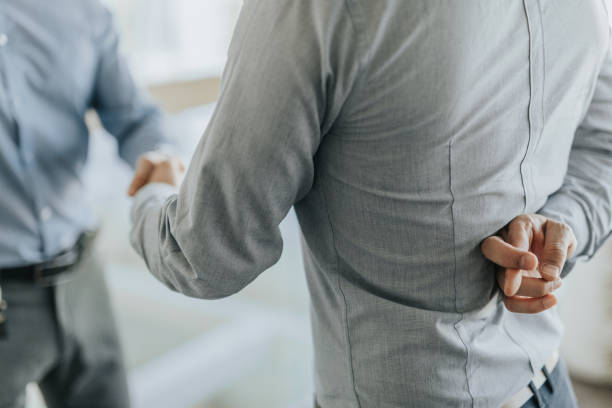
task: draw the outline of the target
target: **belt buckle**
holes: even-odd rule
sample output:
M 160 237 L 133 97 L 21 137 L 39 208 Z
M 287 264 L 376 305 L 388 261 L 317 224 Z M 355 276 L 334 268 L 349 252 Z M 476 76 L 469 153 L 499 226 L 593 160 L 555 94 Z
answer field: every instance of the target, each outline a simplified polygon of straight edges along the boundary
M 46 276 L 44 273 L 46 269 L 44 264 L 34 266 L 33 274 L 34 282 L 37 286 L 45 287 L 54 286 L 56 282 L 55 281 L 54 277 Z

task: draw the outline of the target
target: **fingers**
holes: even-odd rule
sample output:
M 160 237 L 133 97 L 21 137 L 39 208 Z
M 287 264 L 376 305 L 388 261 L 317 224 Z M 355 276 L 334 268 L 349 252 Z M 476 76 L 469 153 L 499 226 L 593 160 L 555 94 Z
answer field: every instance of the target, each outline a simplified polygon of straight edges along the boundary
M 133 179 L 128 190 L 129 196 L 134 196 L 138 190 L 147 184 L 154 182 L 161 182 L 173 185 L 178 186 L 184 174 L 185 168 L 183 164 L 179 158 L 171 156 L 159 151 L 152 151 L 141 156 L 138 160 Z
M 551 293 L 560 288 L 562 284 L 562 280 L 548 281 L 539 278 L 535 278 L 523 277 L 522 282 L 520 287 L 516 293 L 516 295 L 521 296 L 525 296 L 535 298 L 543 297 Z
M 517 217 L 509 224 L 505 234 L 505 240 L 511 245 L 518 249 L 526 251 L 530 250 L 531 233 L 532 229 L 527 221 L 521 217 Z M 521 269 L 510 269 L 500 268 L 498 275 L 498 284 L 506 296 L 513 296 L 517 294 L 522 286 L 522 274 Z M 519 259 L 519 266 L 523 264 L 523 269 L 532 269 L 536 267 L 537 263 L 537 257 L 534 257 L 527 261 Z M 535 259 L 536 263 L 533 262 Z
M 180 160 L 180 159 L 173 157 L 169 157 L 169 158 L 157 164 L 149 178 L 149 183 L 156 182 L 164 183 L 176 186 L 180 185 L 181 182 L 184 175 L 184 166 Z
M 136 168 L 133 179 L 129 187 L 128 192 L 129 195 L 132 196 L 142 187 L 146 184 L 154 168 L 154 163 L 150 160 L 145 157 L 143 157 L 138 160 Z
M 499 268 L 497 275 L 498 284 L 501 289 L 506 296 L 512 296 L 516 295 L 520 288 L 522 283 L 522 279 L 521 270 L 517 269 L 511 269 Z
M 504 241 L 501 237 L 495 236 L 491 236 L 483 241 L 481 248 L 482 253 L 487 259 L 504 268 L 513 269 L 531 270 L 536 268 L 538 264 L 538 259 L 534 254 L 516 247 Z
M 481 248 L 483 255 L 488 259 L 499 266 L 497 273 L 497 281 L 504 294 L 503 301 L 508 310 L 517 313 L 538 313 L 553 307 L 557 302 L 555 296 L 551 294 L 561 286 L 560 272 L 567 258 L 573 254 L 577 245 L 575 237 L 569 226 L 537 214 L 517 216 L 502 232 L 503 237 L 490 237 L 483 241 Z M 538 267 L 538 272 L 534 271 Z
M 517 313 L 535 314 L 546 310 L 556 305 L 557 301 L 554 295 L 550 294 L 542 297 L 536 298 L 508 297 L 504 297 L 503 301 L 507 309 L 512 312 Z
M 540 271 L 543 278 L 547 280 L 555 280 L 559 278 L 562 269 L 569 253 L 575 248 L 576 242 L 574 235 L 570 228 L 565 224 L 551 220 L 547 220 L 545 227 L 545 239 L 543 251 L 541 256 Z
M 512 221 L 508 226 L 507 231 L 507 242 L 514 246 L 518 248 L 526 251 L 530 249 L 530 245 L 532 236 L 532 228 L 526 217 L 519 216 Z

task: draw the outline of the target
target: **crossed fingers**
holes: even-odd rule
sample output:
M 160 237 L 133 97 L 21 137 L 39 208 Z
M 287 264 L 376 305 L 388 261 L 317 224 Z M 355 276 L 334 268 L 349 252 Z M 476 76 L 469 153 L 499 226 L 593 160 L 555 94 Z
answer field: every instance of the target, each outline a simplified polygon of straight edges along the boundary
M 508 310 L 519 313 L 538 313 L 548 309 L 556 304 L 556 298 L 552 293 L 562 285 L 560 273 L 566 260 L 573 254 L 576 246 L 576 240 L 570 227 L 562 223 L 537 214 L 519 215 L 504 228 L 499 236 L 490 236 L 482 242 L 481 249 L 484 256 L 498 266 L 496 274 L 499 286 L 503 293 L 504 303 Z

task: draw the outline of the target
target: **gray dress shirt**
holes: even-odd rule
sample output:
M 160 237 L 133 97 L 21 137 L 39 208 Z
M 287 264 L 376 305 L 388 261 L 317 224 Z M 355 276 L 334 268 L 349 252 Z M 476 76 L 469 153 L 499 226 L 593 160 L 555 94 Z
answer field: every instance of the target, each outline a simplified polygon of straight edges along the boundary
M 117 138 L 120 155 L 132 165 L 140 154 L 167 142 L 160 112 L 137 88 L 119 51 L 117 34 L 108 11 L 96 0 L 0 0 L 0 268 L 25 265 L 45 261 L 73 244 L 81 232 L 94 226 L 94 219 L 88 207 L 82 175 L 88 152 L 89 133 L 85 121 L 85 112 L 91 108 L 96 109 L 105 128 Z
M 590 257 L 610 231 L 612 194 L 612 61 L 607 10 L 603 0 L 373 0 L 246 0 L 231 46 L 218 106 L 193 159 L 178 195 L 167 196 L 154 184 L 140 192 L 133 209 L 132 242 L 156 277 L 173 289 L 195 297 L 211 299 L 230 295 L 240 290 L 279 259 L 283 243 L 277 226 L 294 205 L 302 228 L 304 257 L 312 303 L 317 399 L 322 408 L 456 407 L 494 407 L 503 403 L 524 386 L 559 345 L 563 329 L 555 309 L 535 315 L 512 314 L 503 307 L 494 277 L 494 266 L 483 258 L 478 245 L 519 214 L 538 212 L 567 222 L 577 235 L 579 257 Z

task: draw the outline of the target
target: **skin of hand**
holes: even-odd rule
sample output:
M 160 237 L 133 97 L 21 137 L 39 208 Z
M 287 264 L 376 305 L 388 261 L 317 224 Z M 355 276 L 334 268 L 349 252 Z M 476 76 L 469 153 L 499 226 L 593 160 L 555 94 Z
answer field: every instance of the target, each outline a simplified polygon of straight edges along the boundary
M 518 313 L 538 313 L 553 307 L 557 302 L 556 297 L 551 293 L 561 286 L 560 274 L 566 260 L 573 255 L 577 244 L 573 231 L 568 225 L 537 214 L 525 214 L 516 217 L 497 235 L 486 238 L 481 245 L 481 250 L 484 256 L 498 266 L 497 271 L 497 281 L 503 293 L 503 300 L 507 310 Z
M 134 196 L 138 190 L 150 183 L 158 182 L 170 184 L 171 186 L 179 187 L 184 176 L 185 168 L 181 160 L 176 157 L 160 152 L 153 151 L 142 155 L 137 162 L 133 178 L 128 190 L 129 196 Z

